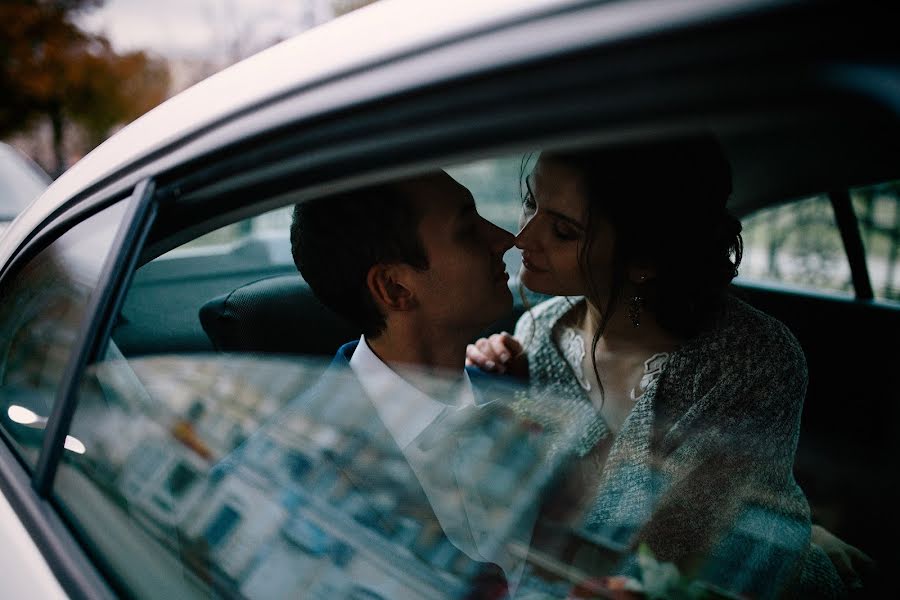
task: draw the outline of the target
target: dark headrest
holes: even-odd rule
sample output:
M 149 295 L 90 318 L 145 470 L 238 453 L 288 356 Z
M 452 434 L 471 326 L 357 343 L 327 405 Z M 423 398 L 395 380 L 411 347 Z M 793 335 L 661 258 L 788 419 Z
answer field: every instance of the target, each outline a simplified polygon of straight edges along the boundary
M 244 285 L 227 294 L 212 299 L 201 307 L 199 315 L 202 326 L 215 348 L 222 351 L 327 355 L 333 355 L 341 344 L 360 337 L 360 333 L 317 300 L 306 283 L 297 274 L 270 277 Z

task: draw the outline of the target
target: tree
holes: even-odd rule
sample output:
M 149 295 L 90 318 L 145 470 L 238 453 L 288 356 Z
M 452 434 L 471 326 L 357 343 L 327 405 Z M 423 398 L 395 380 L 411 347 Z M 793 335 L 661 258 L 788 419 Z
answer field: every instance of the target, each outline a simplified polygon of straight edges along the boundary
M 97 40 L 91 51 L 72 57 L 63 81 L 67 89 L 64 106 L 67 116 L 82 125 L 86 132 L 91 146 L 96 146 L 106 138 L 112 128 L 119 124 L 133 120 L 163 101 L 167 97 L 169 80 L 168 70 L 163 62 L 151 59 L 143 52 L 133 52 L 122 55 L 115 54 L 105 39 Z
M 53 134 L 54 174 L 60 174 L 66 167 L 63 146 L 64 125 L 68 121 L 77 123 L 84 128 L 92 145 L 99 143 L 115 125 L 132 120 L 165 98 L 168 90 L 168 73 L 164 65 L 141 52 L 117 55 L 104 37 L 83 32 L 71 19 L 77 12 L 101 5 L 103 0 L 14 0 L 0 3 L 0 137 L 30 128 L 41 117 L 49 119 Z

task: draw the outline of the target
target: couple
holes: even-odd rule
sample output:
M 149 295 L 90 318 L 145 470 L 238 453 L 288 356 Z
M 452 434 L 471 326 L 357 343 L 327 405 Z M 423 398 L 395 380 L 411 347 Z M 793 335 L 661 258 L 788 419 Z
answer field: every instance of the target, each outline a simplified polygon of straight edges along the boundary
M 659 560 L 673 562 L 686 574 L 742 594 L 766 598 L 792 592 L 840 595 L 844 587 L 829 557 L 811 539 L 809 506 L 791 474 L 807 377 L 804 356 L 796 340 L 781 323 L 730 296 L 727 291 L 741 258 L 740 224 L 724 210 L 731 191 L 730 166 L 713 138 L 699 137 L 597 150 L 543 153 L 527 182 L 522 228 L 516 238 L 478 216 L 471 193 L 443 172 L 432 173 L 297 205 L 290 235 L 295 263 L 319 300 L 363 330 L 361 339 L 340 347 L 333 368 L 349 368 L 359 392 L 375 408 L 367 425 L 390 435 L 415 473 L 446 537 L 471 560 L 498 564 L 512 589 L 522 574 L 523 563 L 489 535 L 498 509 L 490 501 L 468 504 L 460 468 L 454 470 L 456 492 L 437 472 L 434 456 L 417 456 L 419 439 L 432 437 L 449 444 L 463 426 L 448 416 L 473 408 L 480 427 L 500 413 L 507 424 L 506 406 L 547 435 L 523 446 L 544 468 L 528 484 L 555 497 L 543 514 L 610 546 L 633 550 L 644 544 Z M 532 308 L 520 319 L 514 336 L 498 334 L 469 345 L 482 329 L 510 312 L 512 302 L 502 256 L 514 244 L 523 251 L 522 286 L 557 297 Z M 490 402 L 491 371 L 528 380 L 527 400 Z M 508 510 L 503 534 L 528 546 L 538 514 Z M 482 437 L 474 446 L 483 452 L 470 466 L 484 476 L 494 455 Z M 614 572 L 639 577 L 636 553 Z M 439 391 L 424 374 L 451 374 Z M 514 498 L 519 480 L 513 479 L 507 496 L 494 504 Z M 564 469 L 552 448 L 569 451 Z M 493 541 L 479 546 L 482 533 Z

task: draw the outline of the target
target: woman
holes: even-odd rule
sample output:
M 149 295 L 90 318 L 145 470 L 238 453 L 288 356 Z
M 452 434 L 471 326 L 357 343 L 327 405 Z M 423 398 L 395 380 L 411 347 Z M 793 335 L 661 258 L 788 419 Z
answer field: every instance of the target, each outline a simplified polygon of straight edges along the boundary
M 791 474 L 806 383 L 806 364 L 800 345 L 784 325 L 727 293 L 741 259 L 740 223 L 725 211 L 731 188 L 730 166 L 712 137 L 698 136 L 669 141 L 587 151 L 542 153 L 528 182 L 522 228 L 515 243 L 523 252 L 522 285 L 535 292 L 556 296 L 525 313 L 512 336 L 501 334 L 468 347 L 467 363 L 529 378 L 535 413 L 552 422 L 554 412 L 574 416 L 579 472 L 573 487 L 580 492 L 579 521 L 583 529 L 624 548 L 646 543 L 658 560 L 671 561 L 693 575 L 753 596 L 772 596 L 798 584 L 806 591 L 838 591 L 842 586 L 827 556 L 810 541 L 809 507 Z

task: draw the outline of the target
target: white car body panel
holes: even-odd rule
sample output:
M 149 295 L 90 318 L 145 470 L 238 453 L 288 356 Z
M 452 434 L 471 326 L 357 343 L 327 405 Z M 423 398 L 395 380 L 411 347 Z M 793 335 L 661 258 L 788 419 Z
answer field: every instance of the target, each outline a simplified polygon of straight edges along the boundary
M 63 590 L 40 551 L 8 501 L 0 493 L 0 532 L 3 542 L 0 546 L 0 574 L 2 572 L 3 598 L 37 598 L 44 600 L 68 599 L 68 595 Z

